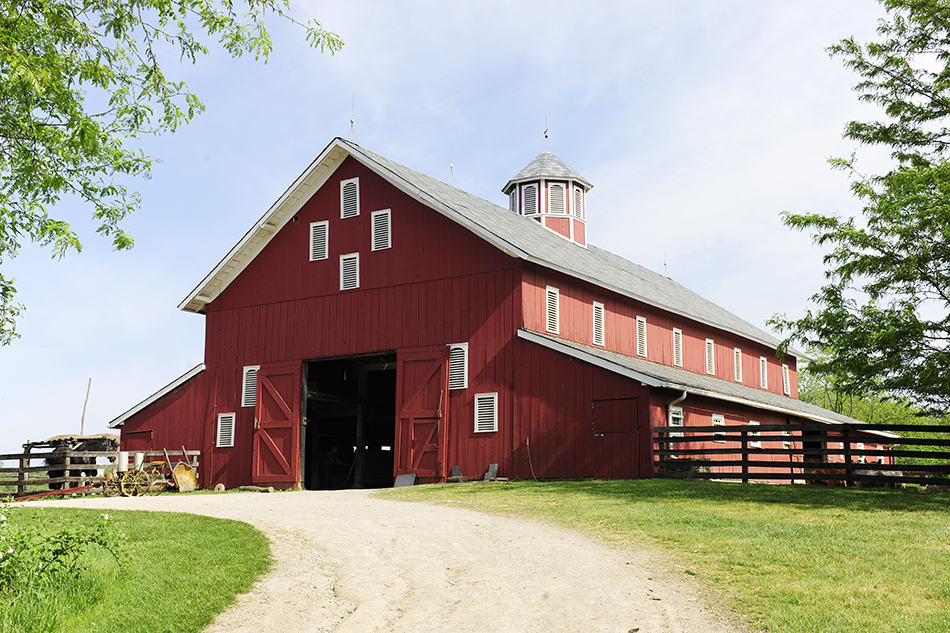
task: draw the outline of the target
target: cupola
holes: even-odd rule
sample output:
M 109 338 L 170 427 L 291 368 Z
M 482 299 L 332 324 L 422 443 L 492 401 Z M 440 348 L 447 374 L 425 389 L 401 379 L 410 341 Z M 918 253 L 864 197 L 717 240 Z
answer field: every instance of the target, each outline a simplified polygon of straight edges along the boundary
M 586 197 L 592 186 L 589 182 L 550 151 L 545 150 L 529 163 L 505 185 L 502 191 L 509 196 L 509 207 L 512 212 L 533 219 L 546 228 L 583 247 L 587 247 L 586 230 L 587 212 Z

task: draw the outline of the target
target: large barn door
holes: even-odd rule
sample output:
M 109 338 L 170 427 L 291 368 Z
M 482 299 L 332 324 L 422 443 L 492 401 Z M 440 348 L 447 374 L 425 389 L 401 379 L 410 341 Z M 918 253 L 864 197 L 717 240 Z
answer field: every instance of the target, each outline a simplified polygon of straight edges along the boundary
M 395 446 L 395 475 L 415 473 L 419 479 L 441 479 L 445 477 L 445 467 L 447 443 L 446 434 L 448 411 L 448 346 L 400 351 L 397 355 L 397 404 L 398 416 Z
M 639 399 L 634 398 L 618 398 L 596 399 L 592 401 L 592 422 L 595 442 L 600 444 L 600 461 L 595 471 L 595 477 L 606 479 L 615 479 L 636 478 L 640 476 L 639 467 L 640 448 L 639 433 Z
M 299 439 L 302 383 L 301 362 L 261 365 L 258 375 L 257 397 L 252 447 L 252 480 L 257 483 L 293 485 L 297 483 L 299 471 Z

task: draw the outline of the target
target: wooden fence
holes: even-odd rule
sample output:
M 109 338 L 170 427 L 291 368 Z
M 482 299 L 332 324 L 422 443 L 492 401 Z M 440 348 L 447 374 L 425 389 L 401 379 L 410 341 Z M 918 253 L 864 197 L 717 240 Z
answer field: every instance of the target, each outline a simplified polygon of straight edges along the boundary
M 880 425 L 763 424 L 759 425 L 673 426 L 655 428 L 654 447 L 655 476 L 662 478 L 689 479 L 735 479 L 791 483 L 820 482 L 844 485 L 880 485 L 913 484 L 950 485 L 950 426 L 896 424 Z M 913 433 L 916 437 L 887 438 L 867 431 L 883 431 L 897 433 Z
M 63 464 L 47 464 L 46 459 L 54 454 L 52 448 L 0 455 L 0 497 L 18 497 L 58 489 L 67 489 L 86 485 L 99 486 L 105 478 L 105 473 L 116 469 L 118 464 L 118 451 L 60 451 L 55 454 L 56 458 L 65 460 Z M 184 454 L 179 450 L 167 453 L 173 467 L 179 460 L 189 463 L 198 475 L 200 450 L 187 450 Z M 147 468 L 152 463 L 165 465 L 164 451 L 144 451 L 143 468 Z M 129 452 L 129 469 L 133 468 L 135 452 Z M 100 492 L 94 488 L 79 493 Z M 91 471 L 95 471 L 94 475 L 85 475 Z M 91 459 L 94 463 L 82 463 Z M 10 466 L 11 461 L 17 465 Z M 167 473 L 168 467 L 162 469 Z M 57 476 L 51 474 L 63 473 Z

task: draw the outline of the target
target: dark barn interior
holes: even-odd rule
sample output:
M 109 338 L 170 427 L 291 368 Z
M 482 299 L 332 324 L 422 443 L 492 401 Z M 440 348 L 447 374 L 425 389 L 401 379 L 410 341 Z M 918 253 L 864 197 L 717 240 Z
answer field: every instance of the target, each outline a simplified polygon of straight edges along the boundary
M 302 434 L 304 480 L 305 488 L 313 490 L 389 487 L 393 486 L 395 421 L 396 367 L 395 353 L 309 361 L 305 368 L 306 403 L 305 424 Z

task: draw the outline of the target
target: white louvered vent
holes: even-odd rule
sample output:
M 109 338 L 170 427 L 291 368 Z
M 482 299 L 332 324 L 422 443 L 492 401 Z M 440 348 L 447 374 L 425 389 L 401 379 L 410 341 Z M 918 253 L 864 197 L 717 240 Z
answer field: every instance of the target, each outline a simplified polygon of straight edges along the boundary
M 683 338 L 682 331 L 677 328 L 673 328 L 673 364 L 679 367 L 683 367 Z
M 715 374 L 714 343 L 713 339 L 706 338 L 705 343 L 705 365 L 706 373 L 713 375 Z
M 549 212 L 555 214 L 565 214 L 565 189 L 563 184 L 551 184 L 549 187 Z
M 259 366 L 246 366 L 243 368 L 242 383 L 242 395 L 241 397 L 242 407 L 254 407 L 257 400 L 257 387 Z
M 218 414 L 217 421 L 216 447 L 221 448 L 230 447 L 234 447 L 234 433 L 235 413 Z
M 359 253 L 352 253 L 350 254 L 341 255 L 340 260 L 340 290 L 349 290 L 359 288 Z
M 532 215 L 537 213 L 537 187 L 534 185 L 527 185 L 523 187 L 523 207 L 526 215 Z
M 768 367 L 767 358 L 764 356 L 760 356 L 759 362 L 760 376 L 760 387 L 766 389 L 768 388 Z
M 725 427 L 725 420 L 723 414 L 712 414 L 712 425 Z M 716 442 L 726 442 L 726 433 L 723 431 L 714 431 L 713 435 L 714 435 Z
M 783 391 L 784 395 L 791 395 L 790 380 L 789 368 L 787 364 L 783 364 L 782 367 Z
M 583 189 L 579 187 L 575 187 L 574 192 L 574 216 L 579 219 L 583 219 Z
M 511 211 L 518 214 L 518 208 L 517 187 L 512 189 L 509 195 L 509 206 Z
M 546 330 L 551 333 L 559 334 L 559 292 L 557 288 L 550 286 L 546 286 Z
M 673 427 L 683 427 L 684 420 L 683 409 L 680 407 L 670 407 L 668 415 L 668 426 Z M 682 431 L 672 431 L 668 433 L 670 437 L 683 437 L 684 435 Z
M 377 251 L 391 248 L 392 244 L 391 231 L 391 210 L 387 209 L 373 212 L 371 216 L 372 220 L 372 250 Z
M 324 260 L 328 258 L 328 221 L 315 222 L 310 224 L 310 261 Z
M 476 394 L 474 398 L 474 432 L 492 432 L 497 431 L 497 402 L 498 394 L 497 393 L 490 393 Z
M 734 377 L 735 381 L 741 383 L 743 378 L 742 369 L 742 353 L 740 348 L 734 348 Z
M 464 389 L 468 387 L 468 342 L 464 343 L 451 344 L 449 354 L 449 389 Z
M 636 331 L 637 355 L 643 357 L 647 357 L 647 338 L 646 321 L 645 317 L 637 316 L 636 319 Z
M 359 178 L 353 178 L 340 181 L 341 193 L 341 218 L 350 218 L 358 216 L 360 212 L 359 195 Z
M 597 302 L 593 302 L 593 341 L 594 345 L 603 346 L 605 345 L 605 323 L 604 304 Z

